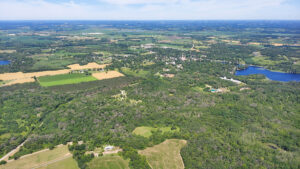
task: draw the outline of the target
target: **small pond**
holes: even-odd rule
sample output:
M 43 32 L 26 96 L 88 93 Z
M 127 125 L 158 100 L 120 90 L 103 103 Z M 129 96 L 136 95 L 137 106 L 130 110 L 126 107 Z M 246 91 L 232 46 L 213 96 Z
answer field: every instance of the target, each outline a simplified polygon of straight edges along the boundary
M 251 66 L 250 65 L 247 69 L 241 70 L 237 70 L 235 74 L 236 75 L 238 76 L 243 75 L 261 74 L 265 75 L 268 79 L 276 81 L 286 82 L 291 81 L 300 81 L 300 74 L 286 73 L 272 71 L 265 69 L 261 67 Z
M 2 60 L 0 60 L 0 65 L 6 65 L 10 64 L 10 61 Z

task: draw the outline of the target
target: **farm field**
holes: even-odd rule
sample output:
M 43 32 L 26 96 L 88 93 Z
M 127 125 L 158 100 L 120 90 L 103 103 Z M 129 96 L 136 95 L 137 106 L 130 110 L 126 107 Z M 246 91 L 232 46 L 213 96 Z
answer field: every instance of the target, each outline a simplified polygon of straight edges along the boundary
M 45 168 L 56 169 L 89 168 L 124 168 L 144 169 L 157 168 L 185 168 L 189 169 L 202 168 L 300 168 L 299 126 L 300 64 L 300 21 L 146 21 L 67 21 L 56 21 L 0 22 L 0 158 L 5 161 L 0 162 L 1 169 L 14 165 L 9 168 Z M 47 150 L 67 142 L 69 148 L 64 152 L 51 153 L 59 150 Z M 259 70 L 250 75 L 239 74 L 252 66 Z M 263 70 L 274 72 L 278 80 L 269 78 L 262 74 Z
M 15 50 L 0 50 L 0 54 L 3 53 L 10 53 L 8 54 L 14 53 L 17 51 Z
M 63 59 L 63 60 L 55 58 L 53 60 L 51 56 L 51 58 L 41 59 L 39 57 L 39 61 L 36 62 L 31 69 L 35 71 L 48 69 L 52 70 L 51 69 L 55 70 L 58 69 L 64 69 L 65 67 L 66 66 L 71 64 L 75 62 L 71 59 L 67 58 L 68 59 Z
M 170 139 L 169 139 L 160 144 L 144 149 L 146 150 L 139 151 L 139 154 L 146 156 L 147 161 L 151 167 L 151 168 L 156 169 L 182 169 L 184 168 L 184 164 L 182 158 L 180 154 L 180 149 L 186 144 L 186 140 Z
M 52 150 L 45 150 L 31 154 L 20 157 L 20 159 L 11 161 L 4 165 L 0 165 L 0 169 L 51 169 L 57 169 L 61 168 L 68 169 L 78 169 L 76 161 L 72 158 L 72 154 L 68 151 L 68 147 L 64 145 L 62 145 Z
M 70 84 L 74 84 L 84 82 L 88 82 L 97 80 L 96 78 L 90 75 L 83 74 L 79 73 L 75 73 L 71 74 L 67 74 L 51 76 L 47 76 L 39 77 L 38 80 L 41 86 L 45 87 L 61 85 Z
M 92 160 L 92 161 L 88 163 L 89 168 L 92 169 L 129 169 L 129 161 L 124 159 L 118 155 L 104 155 L 106 156 L 96 157 Z
M 92 76 L 99 80 L 114 78 L 124 76 L 124 75 L 116 71 L 107 71 L 109 72 L 105 72 L 93 73 Z
M 152 134 L 152 130 L 153 132 L 155 131 L 160 130 L 163 132 L 161 133 L 170 132 L 179 132 L 180 130 L 181 129 L 177 128 L 173 130 L 172 129 L 171 127 L 162 127 L 156 128 L 152 127 L 140 126 L 142 127 L 138 127 L 134 129 L 132 133 L 136 135 L 139 135 L 145 137 L 150 137 Z
M 6 73 L 0 74 L 0 80 L 4 81 L 4 85 L 3 83 L 2 86 L 7 86 L 17 84 L 32 82 L 35 82 L 34 77 L 49 76 L 59 75 L 66 74 L 74 70 L 79 70 L 98 69 L 102 69 L 106 67 L 108 65 L 106 64 L 100 65 L 94 62 L 92 62 L 85 65 L 84 65 L 75 64 L 67 66 L 71 69 L 65 69 L 50 71 L 33 72 L 29 73 L 18 72 L 14 73 Z M 49 86 L 65 84 L 71 84 L 75 82 L 62 82 L 57 84 L 56 83 L 52 84 L 47 85 Z M 87 81 L 92 81 L 92 79 L 95 80 L 95 79 L 91 77 L 88 79 L 84 79 Z
M 91 69 L 102 69 L 106 67 L 107 65 L 108 64 L 104 64 L 100 65 L 94 62 L 90 62 L 92 63 L 88 63 L 87 65 L 81 65 L 77 64 L 69 65 L 68 67 L 72 70 L 76 70 Z
M 53 163 L 50 164 L 45 166 L 39 167 L 36 169 L 79 169 L 75 160 L 71 157 L 70 157 L 68 158 L 67 158 L 63 160 Z

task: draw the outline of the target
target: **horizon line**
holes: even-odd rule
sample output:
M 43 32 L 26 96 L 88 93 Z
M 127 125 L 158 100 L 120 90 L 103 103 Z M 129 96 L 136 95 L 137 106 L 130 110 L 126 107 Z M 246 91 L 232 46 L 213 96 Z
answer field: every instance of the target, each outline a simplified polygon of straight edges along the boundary
M 2 21 L 300 21 L 300 19 L 119 19 L 121 20 L 115 19 L 0 19 L 0 23 Z

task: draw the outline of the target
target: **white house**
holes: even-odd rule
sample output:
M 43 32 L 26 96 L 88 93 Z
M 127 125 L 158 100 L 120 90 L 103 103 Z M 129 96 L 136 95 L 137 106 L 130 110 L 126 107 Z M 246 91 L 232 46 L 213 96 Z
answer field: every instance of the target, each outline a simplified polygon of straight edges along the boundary
M 106 146 L 104 149 L 104 151 L 110 151 L 115 147 L 113 146 Z

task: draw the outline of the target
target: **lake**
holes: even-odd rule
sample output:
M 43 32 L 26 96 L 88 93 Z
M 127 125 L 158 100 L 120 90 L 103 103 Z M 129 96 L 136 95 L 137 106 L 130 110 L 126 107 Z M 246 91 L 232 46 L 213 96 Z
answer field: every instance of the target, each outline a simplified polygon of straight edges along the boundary
M 265 75 L 268 79 L 276 81 L 286 82 L 291 81 L 300 81 L 300 74 L 285 73 L 272 71 L 265 69 L 261 67 L 251 66 L 250 65 L 247 69 L 241 70 L 237 70 L 235 74 L 236 75 L 238 76 L 243 75 L 260 74 L 261 74 Z
M 10 64 L 10 61 L 2 60 L 0 60 L 0 65 L 6 65 Z

